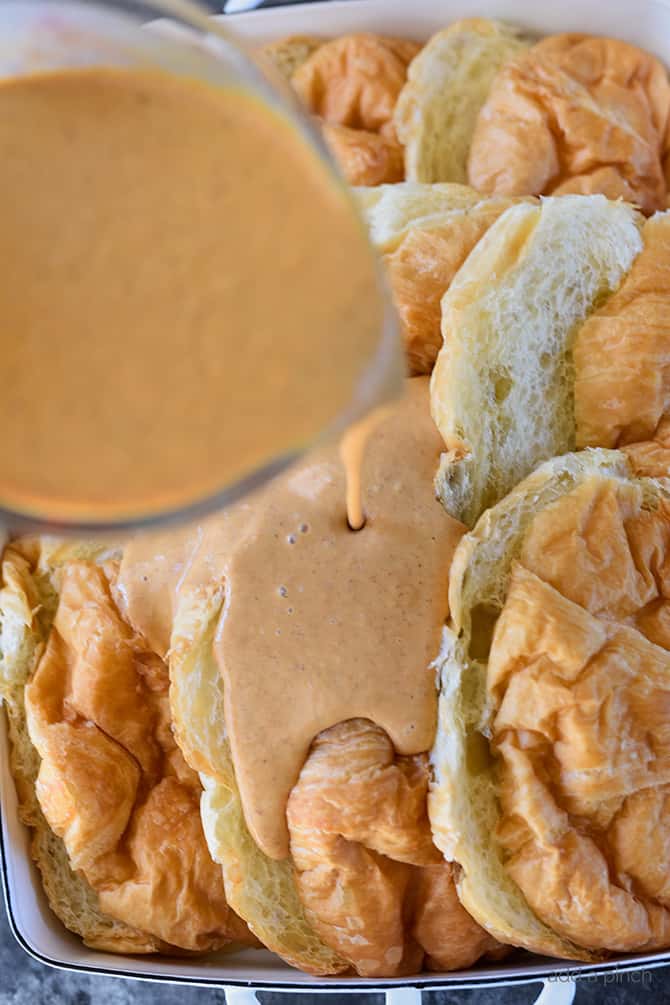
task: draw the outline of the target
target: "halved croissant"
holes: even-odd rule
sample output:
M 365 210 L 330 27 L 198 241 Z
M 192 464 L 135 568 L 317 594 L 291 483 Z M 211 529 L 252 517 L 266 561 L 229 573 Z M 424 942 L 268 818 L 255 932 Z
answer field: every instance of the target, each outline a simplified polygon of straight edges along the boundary
M 482 955 L 502 949 L 463 909 L 455 892 L 452 869 L 433 845 L 426 809 L 429 774 L 427 757 L 397 757 L 386 733 L 368 720 L 354 719 L 330 728 L 316 737 L 287 807 L 291 854 L 295 867 L 299 894 L 318 933 L 364 977 L 387 977 L 419 972 L 424 964 L 431 969 L 448 970 L 469 966 Z

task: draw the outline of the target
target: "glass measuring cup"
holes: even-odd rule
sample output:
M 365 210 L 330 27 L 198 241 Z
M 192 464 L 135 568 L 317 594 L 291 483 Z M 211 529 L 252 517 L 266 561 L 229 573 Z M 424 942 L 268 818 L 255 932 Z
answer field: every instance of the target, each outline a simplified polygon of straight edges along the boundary
M 225 29 L 198 8 L 181 0 L 157 0 L 153 3 L 137 5 L 109 0 L 93 4 L 58 0 L 4 0 L 0 4 L 0 76 L 13 77 L 61 69 L 95 66 L 157 68 L 170 74 L 199 80 L 215 87 L 242 87 L 291 123 L 299 139 L 313 150 L 330 184 L 344 195 L 344 186 L 319 137 L 285 85 L 255 64 Z M 13 528 L 24 529 L 26 525 L 97 533 L 146 526 L 176 518 L 192 518 L 229 504 L 282 469 L 318 440 L 334 436 L 398 390 L 401 381 L 402 363 L 393 314 L 380 276 L 378 283 L 381 319 L 378 343 L 355 382 L 355 387 L 321 429 L 298 443 L 295 438 L 239 476 L 175 505 L 147 506 L 145 511 L 101 517 L 81 506 L 73 516 L 52 510 L 46 505 L 16 506 L 0 493 L 0 519 Z M 171 18 L 146 28 L 143 23 L 147 8 Z M 223 417 L 234 423 L 235 415 Z

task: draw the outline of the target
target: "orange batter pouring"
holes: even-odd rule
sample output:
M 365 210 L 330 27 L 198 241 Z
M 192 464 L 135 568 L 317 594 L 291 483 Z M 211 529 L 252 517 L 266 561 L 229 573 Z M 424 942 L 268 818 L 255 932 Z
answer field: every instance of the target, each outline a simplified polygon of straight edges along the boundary
M 259 847 L 274 859 L 288 855 L 286 804 L 314 737 L 330 726 L 358 717 L 370 719 L 387 732 L 397 753 L 419 754 L 432 746 L 436 719 L 436 691 L 432 663 L 439 651 L 441 631 L 447 615 L 448 569 L 464 527 L 448 516 L 434 497 L 432 481 L 443 444 L 429 414 L 427 377 L 407 381 L 405 397 L 371 431 L 361 470 L 366 526 L 356 534 L 346 525 L 345 476 L 335 445 L 313 453 L 246 502 L 193 529 L 174 535 L 138 539 L 125 549 L 119 584 L 131 623 L 162 653 L 168 648 L 171 616 L 179 592 L 212 580 L 226 581 L 226 603 L 214 652 L 224 679 L 226 720 L 246 822 Z

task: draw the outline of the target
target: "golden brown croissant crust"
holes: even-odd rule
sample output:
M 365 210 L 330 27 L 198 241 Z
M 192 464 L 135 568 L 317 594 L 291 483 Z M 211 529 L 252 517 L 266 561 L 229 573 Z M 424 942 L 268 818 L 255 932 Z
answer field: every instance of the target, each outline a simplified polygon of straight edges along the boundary
M 488 670 L 488 686 L 498 706 L 492 739 L 499 758 L 502 815 L 499 836 L 507 856 L 506 867 L 536 914 L 558 934 L 588 948 L 625 952 L 670 946 L 670 888 L 667 865 L 670 842 L 670 718 L 670 505 L 663 501 L 656 510 L 645 505 L 642 485 L 593 477 L 535 517 L 513 572 L 506 602 L 495 629 Z
M 419 972 L 423 966 L 439 971 L 467 967 L 484 954 L 501 948 L 463 909 L 456 894 L 450 863 L 445 862 L 433 844 L 426 809 L 429 774 L 427 756 L 397 757 L 386 733 L 367 720 L 357 719 L 336 725 L 317 736 L 290 797 L 287 811 L 291 853 L 297 872 L 298 890 L 311 921 L 323 940 L 351 963 L 356 972 L 365 977 L 396 976 Z
M 581 327 L 574 346 L 576 439 L 578 448 L 589 446 L 620 447 L 636 444 L 629 453 L 640 473 L 662 476 L 670 469 L 661 449 L 670 406 L 670 361 L 668 351 L 670 344 L 670 214 L 664 212 L 645 222 L 643 231 L 644 247 L 618 290 Z
M 348 183 L 357 186 L 373 186 L 385 183 L 394 183 L 402 181 L 404 177 L 404 164 L 402 147 L 394 138 L 365 130 L 355 129 L 342 125 L 323 122 L 321 126 L 322 135 Z
M 374 185 L 401 181 L 404 176 L 404 161 L 402 148 L 397 139 L 392 119 L 397 99 L 406 79 L 407 66 L 421 46 L 414 42 L 364 33 L 343 36 L 321 45 L 294 73 L 291 79 L 292 85 L 307 108 L 322 120 L 324 136 L 347 181 L 354 185 Z
M 484 199 L 470 211 L 460 214 L 447 224 L 429 229 L 413 228 L 405 235 L 398 246 L 383 256 L 401 326 L 409 374 L 413 376 L 431 373 L 443 341 L 441 329 L 441 300 L 458 270 L 479 240 L 500 215 L 513 204 L 511 199 Z
M 665 208 L 667 191 L 666 166 L 670 112 L 670 85 L 664 66 L 650 54 L 622 41 L 578 34 L 562 34 L 546 38 L 504 66 L 497 75 L 477 121 L 470 152 L 468 170 L 469 183 L 483 192 L 517 195 L 529 194 L 598 193 L 636 203 L 647 213 Z
M 627 445 L 621 449 L 627 456 L 634 472 L 637 476 L 656 477 L 667 477 L 670 470 L 670 416 L 663 416 L 652 438 L 643 442 Z
M 232 940 L 251 941 L 247 928 L 227 906 L 220 869 L 209 856 L 201 824 L 199 807 L 201 787 L 197 775 L 187 765 L 172 736 L 168 697 L 169 680 L 166 666 L 123 621 L 111 595 L 109 578 L 99 566 L 77 560 L 64 567 L 61 596 L 48 642 L 25 695 L 30 736 L 42 759 L 36 786 L 39 802 L 52 830 L 64 840 L 72 867 L 81 872 L 98 894 L 102 911 L 181 950 L 202 951 L 220 948 Z
M 311 112 L 323 118 L 326 122 L 374 132 L 389 132 L 392 128 L 392 118 L 398 96 L 405 82 L 407 66 L 421 46 L 414 42 L 368 34 L 353 34 L 340 37 L 320 46 L 293 74 L 292 83 L 300 98 Z

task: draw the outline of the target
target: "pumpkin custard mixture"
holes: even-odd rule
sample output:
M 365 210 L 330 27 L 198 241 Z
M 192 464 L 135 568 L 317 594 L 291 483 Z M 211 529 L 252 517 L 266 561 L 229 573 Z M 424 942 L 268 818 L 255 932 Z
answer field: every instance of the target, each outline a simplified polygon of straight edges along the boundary
M 331 152 L 335 171 L 279 117 L 248 95 L 151 70 L 80 69 L 0 83 L 0 199 L 7 273 L 0 301 L 7 329 L 0 460 L 0 504 L 63 519 L 125 519 L 202 500 L 281 454 L 293 461 L 237 502 L 197 521 L 100 541 L 54 536 L 8 536 L 0 568 L 0 680 L 19 806 L 49 903 L 60 921 L 92 948 L 124 954 L 200 955 L 266 949 L 307 974 L 384 978 L 485 967 L 524 951 L 587 963 L 670 946 L 670 80 L 659 59 L 627 42 L 573 33 L 537 39 L 504 22 L 471 17 L 442 27 L 427 41 L 374 33 L 276 38 L 255 54 L 289 82 Z M 361 373 L 383 373 L 381 275 L 395 306 L 407 375 L 395 399 L 331 438 L 318 438 L 362 392 Z

